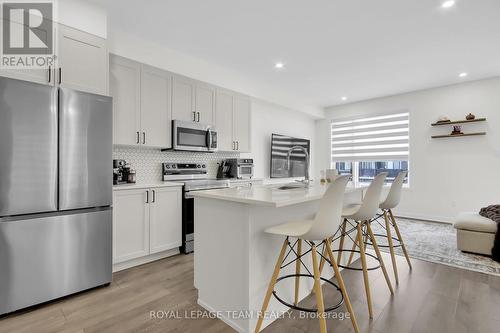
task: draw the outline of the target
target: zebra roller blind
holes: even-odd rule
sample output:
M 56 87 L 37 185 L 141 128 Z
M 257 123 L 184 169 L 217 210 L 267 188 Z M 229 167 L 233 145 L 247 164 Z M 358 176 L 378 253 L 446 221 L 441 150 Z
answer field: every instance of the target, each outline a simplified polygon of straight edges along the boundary
M 384 115 L 361 118 L 356 118 L 339 121 L 332 121 L 331 126 L 331 150 L 332 162 L 347 161 L 375 161 L 398 160 L 408 160 L 409 154 L 409 112 L 398 112 Z

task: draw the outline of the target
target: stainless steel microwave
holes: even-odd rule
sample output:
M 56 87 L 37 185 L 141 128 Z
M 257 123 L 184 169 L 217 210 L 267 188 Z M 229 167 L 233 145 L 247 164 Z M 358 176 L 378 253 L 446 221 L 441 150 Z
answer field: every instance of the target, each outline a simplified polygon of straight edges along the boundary
M 185 121 L 173 120 L 172 123 L 172 150 L 205 152 L 214 152 L 218 150 L 217 139 L 217 132 L 213 126 L 208 124 L 203 124 Z

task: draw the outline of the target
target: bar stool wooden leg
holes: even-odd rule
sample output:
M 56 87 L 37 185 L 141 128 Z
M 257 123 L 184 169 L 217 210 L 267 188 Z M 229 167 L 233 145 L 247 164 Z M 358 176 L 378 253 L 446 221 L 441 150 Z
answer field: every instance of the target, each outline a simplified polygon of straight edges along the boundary
M 263 320 L 275 285 L 278 277 L 281 266 L 285 253 L 288 242 L 288 236 L 283 244 L 275 266 L 274 271 L 265 296 L 261 311 L 258 315 L 258 320 L 254 332 L 256 333 L 260 332 Z
M 387 234 L 388 242 L 389 247 L 391 256 L 394 275 L 396 284 L 399 284 L 399 282 L 397 266 L 396 258 L 394 250 L 393 242 L 390 225 L 387 214 L 387 213 L 384 209 L 384 216 Z
M 399 241 L 401 245 L 402 249 L 407 261 L 410 268 L 411 269 L 412 269 L 412 265 L 406 248 L 404 244 L 403 239 L 401 235 L 400 231 L 393 214 L 391 209 L 388 210 L 390 216 L 395 230 Z
M 326 260 L 325 259 L 327 255 L 327 251 L 325 246 L 323 249 L 322 256 L 320 260 L 319 269 L 320 276 L 321 276 L 324 265 Z M 316 286 L 313 286 L 312 293 L 315 293 L 316 289 Z
M 326 243 L 327 251 L 335 273 L 335 276 L 339 284 L 339 286 L 343 295 L 346 306 L 350 314 L 352 324 L 354 329 L 356 333 L 360 333 L 355 315 L 342 277 L 337 263 L 334 258 L 331 246 L 331 242 L 327 238 Z
M 395 294 L 388 274 L 381 254 L 375 238 L 373 232 L 369 223 L 367 221 L 366 226 L 367 224 L 367 230 L 371 239 L 373 246 L 374 249 L 378 258 L 385 278 L 391 294 Z
M 296 275 L 295 282 L 295 294 L 294 305 L 297 306 L 298 302 L 299 294 L 300 280 L 300 276 L 298 276 L 300 273 L 301 267 L 301 263 L 300 259 L 302 247 L 302 241 L 300 238 L 297 242 L 297 253 L 296 270 L 295 272 L 297 276 Z
M 369 313 L 369 316 L 372 320 L 373 316 L 373 312 L 370 288 L 368 274 L 366 259 L 365 251 L 364 250 L 364 246 L 360 246 L 360 252 L 363 274 L 364 282 L 367 301 Z M 357 226 L 357 240 L 361 245 L 362 241 L 362 223 L 358 223 Z
M 344 245 L 346 228 L 347 222 L 345 218 L 342 225 L 340 241 L 339 246 L 339 251 L 337 259 L 337 262 L 341 263 L 343 247 Z
M 315 293 L 317 302 L 318 318 L 319 316 L 320 332 L 322 333 L 326 333 L 327 331 L 326 325 L 326 321 L 324 309 L 323 295 L 321 286 L 319 268 L 317 254 L 315 245 L 313 243 L 312 248 L 312 257 L 314 273 L 314 277 L 315 283 L 314 281 Z
M 351 255 L 350 253 L 349 259 L 347 265 L 348 266 L 350 266 L 352 262 L 354 256 L 354 252 L 357 247 L 358 240 L 360 231 L 359 232 L 359 228 L 357 231 L 357 234 L 354 242 L 353 243 L 351 250 Z

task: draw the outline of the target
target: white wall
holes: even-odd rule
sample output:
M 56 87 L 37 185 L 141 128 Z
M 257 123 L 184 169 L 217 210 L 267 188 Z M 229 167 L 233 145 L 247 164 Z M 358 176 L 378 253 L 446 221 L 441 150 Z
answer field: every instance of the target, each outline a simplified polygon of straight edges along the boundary
M 500 204 L 500 78 L 490 79 L 421 91 L 329 108 L 326 109 L 327 120 L 317 120 L 317 148 L 319 152 L 317 160 L 318 169 L 330 167 L 330 150 L 329 123 L 333 119 L 362 115 L 372 115 L 399 110 L 408 110 L 410 114 L 410 161 L 411 187 L 405 191 L 398 211 L 400 215 L 447 222 L 452 221 L 458 211 L 477 211 L 488 204 Z M 440 115 L 445 115 L 452 119 L 463 119 L 470 111 L 479 117 L 486 117 L 488 122 L 463 125 L 463 132 L 486 131 L 487 136 L 438 139 L 430 139 L 431 135 L 451 133 L 451 126 L 431 127 L 431 123 L 435 122 Z
M 58 22 L 89 33 L 105 38 L 107 37 L 107 15 L 104 9 L 94 4 L 80 0 L 56 0 L 57 10 L 57 18 Z
M 270 178 L 270 172 L 271 136 L 272 133 L 292 136 L 311 140 L 311 178 L 314 174 L 314 159 L 316 154 L 315 135 L 315 121 L 310 117 L 302 113 L 290 110 L 290 109 L 260 100 L 254 99 L 252 103 L 251 137 L 252 145 L 252 154 L 241 154 L 241 158 L 250 157 L 255 158 L 255 178 Z

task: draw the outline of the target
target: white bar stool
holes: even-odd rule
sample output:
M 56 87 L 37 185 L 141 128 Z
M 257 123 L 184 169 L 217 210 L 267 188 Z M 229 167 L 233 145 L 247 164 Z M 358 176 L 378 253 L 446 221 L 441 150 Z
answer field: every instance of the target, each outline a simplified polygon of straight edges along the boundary
M 333 267 L 338 284 L 350 316 L 354 330 L 359 333 L 359 330 L 354 312 L 349 298 L 339 269 L 332 252 L 331 243 L 332 231 L 338 229 L 341 223 L 341 217 L 343 205 L 344 194 L 349 176 L 340 176 L 329 185 L 323 197 L 320 202 L 319 210 L 313 220 L 305 220 L 293 221 L 266 229 L 265 232 L 271 234 L 285 236 L 283 244 L 263 302 L 262 309 L 259 315 L 255 329 L 255 333 L 259 332 L 272 294 L 281 302 L 283 301 L 275 294 L 274 289 L 277 281 L 289 277 L 295 277 L 295 307 L 297 304 L 300 277 L 314 277 L 314 285 L 317 304 L 317 310 L 321 333 L 327 332 L 326 321 L 324 314 L 325 310 L 321 285 L 321 276 L 319 270 L 317 248 L 324 244 L 330 262 Z M 296 274 L 283 277 L 278 280 L 278 276 L 281 269 L 291 263 L 284 264 L 286 258 L 285 254 L 287 246 L 297 255 L 296 262 Z M 301 257 L 309 252 L 311 252 L 312 257 L 313 271 L 313 275 L 300 274 Z M 303 254 L 301 252 L 302 240 L 310 246 L 311 250 Z M 297 238 L 297 251 L 296 253 L 289 240 L 291 238 Z M 318 246 L 315 242 L 319 242 Z
M 383 213 L 376 218 L 384 216 L 385 224 L 385 228 L 382 224 L 382 226 L 386 231 L 386 235 L 381 235 L 388 238 L 388 247 L 389 247 L 392 260 L 392 264 L 396 282 L 397 285 L 399 282 L 396 259 L 394 251 L 394 247 L 402 246 L 401 247 L 411 270 L 412 267 L 408 253 L 403 241 L 403 239 L 396 221 L 392 212 L 392 210 L 400 203 L 402 189 L 404 181 L 408 173 L 407 171 L 401 171 L 392 183 L 390 190 L 386 198 L 379 206 Z M 395 230 L 397 237 L 395 240 L 392 236 L 391 227 Z M 399 244 L 394 245 L 394 240 L 398 242 Z
M 351 252 L 348 265 L 346 266 L 339 264 L 340 267 L 352 270 L 362 270 L 368 307 L 369 316 L 373 319 L 373 311 L 368 274 L 368 270 L 382 269 L 389 291 L 394 295 L 394 291 L 376 240 L 370 225 L 369 221 L 375 217 L 379 206 L 382 189 L 388 173 L 384 172 L 377 175 L 371 183 L 368 188 L 361 204 L 355 204 L 345 207 L 342 214 L 344 220 L 341 231 L 339 248 L 337 261 L 341 261 L 343 251 L 347 251 Z M 366 253 L 364 244 L 367 239 L 363 240 L 363 228 L 367 229 L 366 238 L 370 239 L 375 251 L 376 256 Z M 360 253 L 362 269 L 351 267 L 350 266 L 354 253 Z M 353 245 L 351 250 L 343 250 L 345 235 L 353 240 Z M 379 266 L 368 268 L 366 260 L 367 255 L 378 261 Z M 350 238 L 350 233 L 356 229 L 356 239 Z M 353 227 L 346 231 L 348 223 Z M 356 247 L 359 247 L 359 251 L 356 251 Z M 354 225 L 350 223 L 354 221 Z M 363 244 L 363 246 L 358 245 Z

